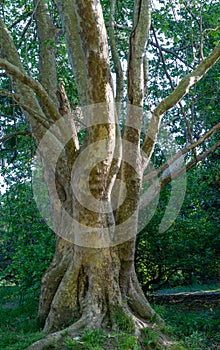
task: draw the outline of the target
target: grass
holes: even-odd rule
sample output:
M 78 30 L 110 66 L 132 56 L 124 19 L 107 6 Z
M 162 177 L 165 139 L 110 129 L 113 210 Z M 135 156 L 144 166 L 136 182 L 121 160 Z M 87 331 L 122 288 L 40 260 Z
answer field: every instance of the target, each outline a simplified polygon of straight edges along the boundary
M 36 319 L 37 306 L 37 302 L 36 298 L 23 296 L 19 292 L 18 287 L 11 285 L 13 286 L 1 286 L 0 289 L 0 349 L 11 350 L 17 350 L 24 349 L 33 342 L 43 337 L 43 333 L 40 331 L 40 327 Z
M 220 306 L 215 308 L 210 307 L 208 304 L 192 307 L 188 310 L 184 304 L 180 304 L 176 305 L 164 305 L 162 306 L 154 305 L 155 310 L 163 317 L 166 323 L 166 332 L 170 335 L 173 340 L 174 337 L 178 341 L 182 342 L 190 350 L 220 350 Z
M 154 305 L 155 309 L 166 320 L 166 326 L 165 330 L 172 339 L 176 339 L 178 345 L 173 345 L 172 350 L 180 350 L 186 348 L 190 350 L 215 350 L 220 349 L 220 328 L 219 324 L 220 314 L 220 307 L 212 308 L 209 304 L 197 305 L 188 309 L 181 303 L 176 305 Z M 37 300 L 32 296 L 24 295 L 22 296 L 16 286 L 0 286 L 0 349 L 9 350 L 22 350 L 35 341 L 45 336 L 36 320 L 37 310 Z M 153 346 L 156 350 L 157 334 L 148 329 L 143 330 L 142 335 L 144 340 L 141 345 L 138 339 L 132 333 L 133 329 L 128 319 L 123 319 L 123 314 L 119 311 L 116 315 L 118 326 L 118 331 L 107 333 L 103 331 L 89 330 L 85 332 L 80 336 L 71 339 L 67 334 L 61 344 L 55 344 L 49 349 L 62 350 L 74 349 L 79 350 L 138 350 L 147 349 Z

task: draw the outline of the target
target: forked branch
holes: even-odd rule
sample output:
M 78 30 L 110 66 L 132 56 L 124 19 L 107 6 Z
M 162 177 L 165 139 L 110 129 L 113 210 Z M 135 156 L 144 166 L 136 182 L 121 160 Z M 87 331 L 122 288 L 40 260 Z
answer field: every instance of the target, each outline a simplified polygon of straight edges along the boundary
M 51 126 L 45 117 L 45 116 L 40 108 L 38 109 L 33 109 L 30 105 L 23 102 L 18 94 L 9 92 L 9 91 L 3 89 L 1 90 L 0 91 L 0 96 L 7 97 L 9 97 L 14 101 L 35 120 L 46 129 L 47 129 Z
M 61 116 L 58 110 L 54 104 L 53 101 L 40 83 L 31 77 L 22 72 L 19 68 L 9 62 L 8 60 L 0 58 L 0 67 L 4 69 L 7 73 L 15 78 L 21 82 L 21 83 L 30 88 L 39 96 L 44 104 L 44 107 L 46 107 L 50 113 L 51 118 L 54 120 L 58 120 Z
M 199 155 L 195 158 L 184 165 L 183 166 L 181 161 L 179 164 L 174 165 L 174 163 L 167 162 L 166 165 L 171 167 L 170 171 L 169 172 L 167 168 L 163 169 L 163 173 L 162 171 L 162 167 L 157 170 L 161 170 L 162 174 L 161 174 L 160 178 L 155 181 L 153 181 L 148 190 L 148 195 L 145 199 L 142 207 L 142 202 L 140 206 L 142 208 L 143 208 L 150 204 L 165 186 L 172 181 L 176 179 L 189 170 L 198 163 L 203 160 L 210 154 L 216 150 L 220 145 L 220 141 L 211 147 L 206 151 Z M 156 171 L 150 173 L 144 178 L 144 182 L 147 182 L 146 181 L 154 178 L 158 175 Z
M 181 176 L 181 175 L 187 171 L 188 171 L 195 165 L 206 158 L 206 157 L 217 149 L 220 145 L 220 141 L 201 154 L 199 155 L 191 161 L 189 162 L 184 166 L 177 168 L 174 172 L 173 170 L 172 174 L 167 173 L 166 176 L 162 174 L 162 175 L 159 182 L 160 182 L 160 190 L 164 188 L 167 184 Z

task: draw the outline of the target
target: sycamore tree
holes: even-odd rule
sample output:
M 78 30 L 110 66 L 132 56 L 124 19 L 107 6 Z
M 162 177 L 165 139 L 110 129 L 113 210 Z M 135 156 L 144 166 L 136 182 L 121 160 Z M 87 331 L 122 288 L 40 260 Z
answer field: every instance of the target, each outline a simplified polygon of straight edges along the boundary
M 84 329 L 115 328 L 119 310 L 125 319 L 130 318 L 135 330 L 164 323 L 151 307 L 141 289 L 135 273 L 134 262 L 136 234 L 144 227 L 152 209 L 152 204 L 162 188 L 175 179 L 176 196 L 172 198 L 161 229 L 169 227 L 180 206 L 185 187 L 185 180 L 178 182 L 178 178 L 194 165 L 206 157 L 220 145 L 209 141 L 220 127 L 216 120 L 207 124 L 195 112 L 190 122 L 187 113 L 195 109 L 198 95 L 194 90 L 192 103 L 182 99 L 194 89 L 202 90 L 200 80 L 216 63 L 220 55 L 220 46 L 215 38 L 219 28 L 210 20 L 212 6 L 217 6 L 215 1 L 211 6 L 195 1 L 192 6 L 182 1 L 159 1 L 152 4 L 149 0 L 122 1 L 78 0 L 51 1 L 36 0 L 28 1 L 2 2 L 0 33 L 0 62 L 2 82 L 1 94 L 3 106 L 11 101 L 19 107 L 28 125 L 43 168 L 43 178 L 47 188 L 51 214 L 48 223 L 55 231 L 56 245 L 53 260 L 42 280 L 38 315 L 46 333 L 53 333 L 29 348 L 41 349 L 52 340 L 61 338 L 63 334 L 60 330 L 66 327 L 71 336 Z M 34 194 L 42 216 L 48 215 L 41 184 L 38 177 L 34 175 Z M 155 169 L 151 162 L 158 156 L 157 140 L 160 130 L 165 141 L 166 159 Z M 28 131 L 16 130 L 10 134 L 1 135 L 1 143 L 19 134 L 27 135 Z M 174 126 L 174 139 L 170 138 L 168 123 L 162 124 L 162 118 L 168 116 Z M 183 129 L 186 136 L 185 142 L 176 143 L 175 138 L 182 135 Z M 165 347 L 166 338 L 160 337 L 160 345 Z M 170 39 L 169 45 L 162 45 L 167 35 Z M 40 173 L 38 161 L 34 167 L 36 174 Z M 215 76 L 210 76 L 209 83 L 215 85 Z M 155 68 L 159 63 L 163 66 L 158 74 Z M 181 38 L 186 30 L 185 41 Z M 185 16 L 185 23 L 181 17 Z

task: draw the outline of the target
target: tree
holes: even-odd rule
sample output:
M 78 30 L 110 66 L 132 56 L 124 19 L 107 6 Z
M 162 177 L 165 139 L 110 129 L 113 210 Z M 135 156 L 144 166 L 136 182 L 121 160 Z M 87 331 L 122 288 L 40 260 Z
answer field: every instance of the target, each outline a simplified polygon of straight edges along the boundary
M 141 282 L 143 291 L 157 290 L 163 287 L 169 288 L 173 286 L 188 285 L 195 283 L 217 283 L 218 279 L 219 263 L 219 240 L 218 236 L 219 228 L 219 194 L 216 187 L 220 184 L 217 176 L 219 168 L 217 158 L 220 152 L 216 149 L 210 156 L 197 166 L 191 169 L 187 175 L 188 185 L 180 212 L 171 227 L 164 232 L 160 232 L 158 228 L 166 206 L 170 189 L 170 184 L 163 189 L 160 194 L 159 204 L 155 213 L 152 219 L 137 237 L 136 259 L 135 264 L 139 282 Z
M 2 90 L 2 98 L 11 98 L 19 105 L 28 123 L 43 164 L 45 182 L 48 190 L 53 228 L 56 234 L 56 248 L 53 260 L 42 281 L 39 309 L 39 317 L 46 332 L 52 332 L 68 325 L 70 334 L 86 328 L 115 327 L 118 309 L 126 317 L 130 317 L 137 330 L 146 323 L 162 322 L 147 301 L 139 285 L 134 268 L 135 238 L 138 228 L 138 216 L 143 179 L 154 151 L 163 115 L 178 103 L 217 61 L 220 55 L 220 45 L 207 47 L 207 57 L 203 59 L 203 49 L 197 63 L 161 101 L 152 104 L 147 132 L 143 133 L 143 124 L 145 120 L 147 71 L 145 55 L 151 27 L 151 5 L 149 0 L 136 1 L 132 4 L 121 4 L 122 8 L 130 7 L 124 17 L 124 24 L 133 24 L 130 32 L 127 59 L 127 110 L 122 109 L 119 103 L 125 99 L 122 59 L 115 35 L 116 27 L 121 25 L 122 19 L 116 21 L 116 2 L 112 0 L 110 4 L 96 0 L 76 0 L 54 1 L 34 0 L 33 5 L 28 2 L 21 16 L 6 29 L 9 19 L 3 11 L 0 29 L 0 66 L 10 79 L 11 86 Z M 191 143 L 181 149 L 160 167 L 146 176 L 151 181 L 155 175 L 162 174 L 148 193 L 147 202 L 150 203 L 165 185 L 201 160 L 218 147 L 218 142 L 190 158 L 184 167 L 180 161 L 186 154 L 202 144 L 220 127 L 217 123 L 195 141 L 185 118 Z M 62 82 L 57 88 L 59 74 L 58 69 L 60 57 L 56 56 L 56 45 L 67 51 L 70 64 L 74 77 L 69 87 Z M 22 40 L 34 19 L 37 31 L 30 32 L 38 46 L 30 46 L 34 57 L 30 63 L 27 48 L 22 47 Z M 80 105 L 73 114 L 72 102 L 70 96 L 75 81 Z M 49 341 L 62 337 L 63 332 L 56 332 L 52 337 L 37 344 L 35 348 L 40 349 Z M 22 23 L 29 15 L 31 20 L 17 33 L 12 33 L 16 23 Z M 86 137 L 79 143 L 77 131 L 78 118 Z M 103 9 L 109 13 L 108 22 L 104 22 Z M 116 77 L 115 85 L 111 77 L 112 66 Z M 119 115 L 126 118 L 125 123 L 121 124 Z M 13 13 L 13 8 L 6 4 L 8 10 Z M 36 73 L 37 69 L 34 60 L 38 63 L 38 78 Z

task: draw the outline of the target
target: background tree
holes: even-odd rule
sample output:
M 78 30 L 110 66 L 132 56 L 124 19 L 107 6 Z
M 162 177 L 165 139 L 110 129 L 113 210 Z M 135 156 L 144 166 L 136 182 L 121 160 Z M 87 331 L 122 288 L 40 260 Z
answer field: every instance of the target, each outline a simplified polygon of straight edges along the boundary
M 171 188 L 170 183 L 160 194 L 160 199 L 154 216 L 144 229 L 137 235 L 136 264 L 136 268 L 139 280 L 144 291 L 157 290 L 164 287 L 168 288 L 183 285 L 183 286 L 195 284 L 218 283 L 219 275 L 219 214 L 219 194 L 216 188 L 219 184 L 215 174 L 219 173 L 218 166 L 218 161 L 219 151 L 217 150 L 205 160 L 189 171 L 187 178 L 188 185 L 181 210 L 171 227 L 167 230 L 161 233 L 158 229 L 165 210 Z
M 161 174 L 156 186 L 152 185 L 150 203 L 161 188 L 215 150 L 219 144 L 206 142 L 220 125 L 215 122 L 208 130 L 194 128 L 198 138 L 194 137 L 193 129 L 188 120 L 184 106 L 180 101 L 217 61 L 220 54 L 219 44 L 214 48 L 216 39 L 203 41 L 202 13 L 208 15 L 210 7 L 201 7 L 195 2 L 195 13 L 186 3 L 178 2 L 160 3 L 160 14 L 167 13 L 168 24 L 161 28 L 171 36 L 171 27 L 174 22 L 182 29 L 180 17 L 190 13 L 191 21 L 199 22 L 199 37 L 191 39 L 191 46 L 184 42 L 190 53 L 183 68 L 179 65 L 168 73 L 167 64 L 158 37 L 160 33 L 157 22 L 158 15 L 151 26 L 151 4 L 148 0 L 117 4 L 114 0 L 108 3 L 90 0 L 46 2 L 42 0 L 18 5 L 23 11 L 14 22 L 10 24 L 11 14 L 15 14 L 15 7 L 5 2 L 2 6 L 0 45 L 1 58 L 0 65 L 8 77 L 3 76 L 2 97 L 13 99 L 21 108 L 30 126 L 32 137 L 39 150 L 44 168 L 44 177 L 48 190 L 54 229 L 57 235 L 54 258 L 42 281 L 39 316 L 46 332 L 50 332 L 70 323 L 73 318 L 77 321 L 67 329 L 72 334 L 86 327 L 113 327 L 117 322 L 117 311 L 121 310 L 125 318 L 129 316 L 137 329 L 143 326 L 143 321 L 153 322 L 157 317 L 145 298 L 138 283 L 134 268 L 135 238 L 138 227 L 138 211 L 143 179 L 152 180 L 156 175 Z M 154 151 L 162 116 L 178 103 L 184 120 L 174 118 L 177 134 L 181 141 L 173 156 L 154 171 L 145 174 Z M 151 76 L 151 69 L 147 75 L 145 54 L 151 27 L 154 38 L 153 45 L 158 49 L 160 60 L 170 87 L 158 76 L 158 86 L 146 97 L 146 84 Z M 72 116 L 73 98 L 68 99 L 68 95 L 75 95 L 75 83 L 81 108 L 80 116 L 86 138 L 81 146 L 77 135 L 76 121 L 77 113 Z M 58 79 L 64 66 L 62 55 L 67 54 L 74 77 L 66 81 L 66 92 L 63 83 L 57 88 Z M 116 46 L 119 36 L 126 38 L 122 57 L 127 58 L 127 81 L 124 85 L 121 55 L 121 44 Z M 122 136 L 119 121 L 120 105 L 114 105 L 115 101 L 120 102 L 124 99 L 128 100 Z M 145 133 L 143 108 L 147 105 L 150 112 L 150 122 Z M 185 167 L 175 166 L 185 153 L 189 154 Z M 116 95 L 111 76 L 111 66 L 116 73 Z M 173 46 L 182 44 L 178 36 L 173 35 Z M 186 142 L 182 140 L 182 124 L 183 120 Z M 88 187 L 93 197 L 92 205 L 97 205 L 91 208 Z M 40 341 L 36 346 L 39 350 L 46 344 Z M 185 61 L 181 54 L 175 57 L 180 62 Z M 198 154 L 195 148 L 206 144 Z M 165 115 L 164 120 L 170 122 L 170 115 Z M 63 332 L 57 332 L 55 338 L 61 337 Z M 104 23 L 103 8 L 108 21 Z M 172 110 L 172 116 L 180 113 Z M 123 85 L 127 87 L 125 96 Z M 111 51 L 111 61 L 109 55 L 109 46 Z M 176 82 L 171 81 L 174 74 Z M 171 147 L 167 141 L 166 148 Z M 122 24 L 123 32 L 119 33 Z

